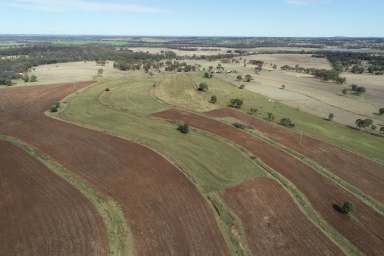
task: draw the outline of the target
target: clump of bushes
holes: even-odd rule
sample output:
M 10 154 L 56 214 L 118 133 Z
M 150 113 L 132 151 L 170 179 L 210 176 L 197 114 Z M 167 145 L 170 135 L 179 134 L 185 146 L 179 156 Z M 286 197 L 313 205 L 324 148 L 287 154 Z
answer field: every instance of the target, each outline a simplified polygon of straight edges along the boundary
M 371 127 L 369 126 L 373 125 L 373 121 L 370 119 L 357 119 L 355 122 L 355 124 L 359 129 L 364 128 Z
M 348 215 L 351 213 L 352 213 L 353 209 L 353 204 L 350 202 L 345 202 L 341 205 L 334 205 L 334 208 L 339 212 L 343 214 Z
M 236 123 L 231 124 L 236 128 L 241 129 L 245 129 L 246 127 L 244 124 L 236 122 Z
M 231 99 L 230 102 L 229 107 L 240 109 L 241 108 L 243 104 L 243 100 L 239 99 L 235 98 L 237 99 Z
M 59 111 L 58 110 L 60 106 L 60 102 L 56 102 L 55 104 L 51 106 L 50 111 L 51 113 L 55 113 Z
M 280 121 L 280 123 L 281 125 L 286 127 L 291 128 L 295 127 L 295 124 L 288 118 L 282 118 Z
M 217 98 L 214 94 L 213 97 L 212 95 L 209 101 L 210 103 L 215 104 L 216 104 L 217 100 Z
M 198 90 L 204 92 L 208 91 L 208 84 L 204 82 L 203 82 L 199 84 Z
M 274 113 L 267 113 L 267 120 L 272 121 L 275 119 L 274 115 L 272 114 Z
M 189 132 L 189 125 L 186 123 L 179 125 L 178 128 L 179 131 L 184 134 L 188 134 Z

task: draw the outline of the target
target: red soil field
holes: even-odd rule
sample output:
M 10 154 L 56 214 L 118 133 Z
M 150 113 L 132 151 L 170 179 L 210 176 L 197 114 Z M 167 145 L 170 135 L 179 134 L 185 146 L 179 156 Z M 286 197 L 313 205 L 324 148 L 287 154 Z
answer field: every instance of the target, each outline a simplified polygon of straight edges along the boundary
M 376 162 L 367 159 L 351 152 L 342 149 L 314 138 L 307 136 L 303 136 L 300 144 L 300 135 L 294 132 L 279 126 L 268 123 L 236 110 L 230 109 L 220 109 L 206 113 L 210 116 L 215 117 L 232 117 L 250 125 L 263 133 L 267 136 L 279 143 L 294 150 L 315 161 L 327 169 L 351 184 L 355 186 L 368 195 L 384 204 L 384 167 Z
M 270 167 L 281 174 L 293 183 L 308 199 L 316 210 L 322 215 L 325 220 L 339 231 L 342 235 L 348 239 L 359 249 L 364 253 L 368 255 L 384 255 L 384 220 L 383 216 L 376 212 L 349 193 L 336 185 L 328 179 L 318 173 L 309 166 L 277 148 L 241 130 L 204 116 L 182 111 L 172 109 L 167 111 L 156 113 L 155 116 L 175 121 L 180 121 L 185 122 L 192 126 L 209 132 L 227 139 L 238 145 L 243 147 L 253 154 Z M 352 216 L 347 216 L 340 213 L 334 209 L 334 205 L 342 203 L 346 201 L 352 202 L 355 208 Z
M 157 153 L 143 146 L 95 131 L 76 126 L 46 117 L 43 113 L 54 102 L 74 91 L 85 86 L 90 83 L 82 83 L 35 87 L 13 88 L 1 90 L 0 95 L 0 120 L 6 120 L 0 124 L 0 133 L 16 137 L 46 153 L 69 169 L 79 174 L 101 192 L 111 197 L 120 204 L 134 236 L 136 251 L 141 255 L 228 255 L 227 247 L 218 228 L 211 208 L 194 186 L 177 168 Z
M 298 208 L 287 192 L 276 181 L 266 178 L 258 178 L 245 182 L 238 186 L 228 189 L 224 193 L 224 198 L 226 203 L 240 218 L 244 226 L 248 243 L 253 255 L 328 255 L 341 255 L 343 254 L 338 247 L 334 244 L 318 229 L 310 222 Z
M 0 141 L 0 246 L 0 255 L 36 256 L 47 255 L 67 256 L 102 255 L 108 255 L 108 245 L 106 239 L 106 231 L 101 218 L 95 209 L 81 193 L 65 181 L 54 174 L 42 164 L 17 147 L 5 141 Z

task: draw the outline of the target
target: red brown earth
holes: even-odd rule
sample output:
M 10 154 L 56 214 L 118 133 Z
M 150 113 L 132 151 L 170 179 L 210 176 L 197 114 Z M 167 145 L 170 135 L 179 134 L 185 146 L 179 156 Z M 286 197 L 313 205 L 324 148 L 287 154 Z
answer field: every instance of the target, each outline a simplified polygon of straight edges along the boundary
M 212 209 L 190 181 L 183 175 L 181 171 L 157 153 L 143 146 L 95 131 L 76 126 L 46 117 L 43 113 L 56 101 L 73 92 L 90 84 L 84 83 L 2 89 L 0 93 L 0 133 L 16 137 L 44 152 L 66 167 L 83 177 L 99 191 L 109 196 L 118 202 L 134 235 L 136 251 L 141 255 L 228 255 L 227 247 L 217 226 Z
M 47 255 L 63 256 L 108 255 L 108 244 L 106 240 L 106 231 L 101 218 L 96 210 L 82 194 L 65 181 L 54 174 L 41 163 L 16 146 L 4 141 L 0 141 L 0 255 L 36 256 Z
M 278 256 L 289 255 L 342 255 L 343 253 L 318 229 L 311 223 L 299 209 L 287 192 L 276 181 L 266 178 L 256 178 L 233 188 L 227 189 L 224 193 L 224 198 L 226 203 L 240 218 L 243 223 L 249 247 L 253 255 L 274 255 Z
M 301 135 L 287 129 L 266 122 L 255 118 L 242 112 L 231 109 L 220 109 L 206 113 L 210 116 L 219 118 L 226 117 L 233 117 L 253 127 L 262 132 L 267 136 L 277 142 L 296 151 L 309 158 L 317 162 L 327 169 L 351 184 L 355 186 L 366 194 L 379 201 L 384 203 L 384 167 L 376 162 L 372 161 L 353 153 L 311 137 L 303 135 L 301 139 Z
M 327 178 L 321 175 L 309 166 L 279 149 L 241 130 L 205 116 L 179 110 L 173 109 L 167 111 L 156 113 L 155 116 L 175 121 L 179 121 L 187 123 L 192 126 L 222 137 L 246 149 L 270 167 L 281 174 L 295 185 L 308 199 L 316 210 L 321 214 L 324 219 L 349 240 L 360 250 L 367 255 L 384 255 L 384 217 L 332 182 Z M 352 216 L 343 215 L 335 210 L 334 206 L 342 203 L 346 201 L 352 202 L 355 208 Z

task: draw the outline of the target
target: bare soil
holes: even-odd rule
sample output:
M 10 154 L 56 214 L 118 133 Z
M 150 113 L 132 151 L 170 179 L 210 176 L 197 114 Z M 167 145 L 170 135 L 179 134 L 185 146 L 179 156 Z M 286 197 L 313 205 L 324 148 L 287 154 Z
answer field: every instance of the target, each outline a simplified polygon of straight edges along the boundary
M 227 204 L 240 218 L 244 226 L 248 243 L 253 255 L 339 255 L 343 254 L 339 248 L 328 239 L 313 225 L 297 207 L 287 192 L 276 182 L 267 178 L 256 178 L 233 188 L 227 189 L 224 193 L 224 198 Z
M 0 231 L 0 255 L 36 256 L 47 255 L 68 256 L 101 255 L 108 255 L 108 241 L 106 241 L 106 231 L 101 218 L 94 207 L 90 203 L 81 193 L 65 181 L 54 174 L 41 163 L 19 148 L 5 141 L 0 141 Z

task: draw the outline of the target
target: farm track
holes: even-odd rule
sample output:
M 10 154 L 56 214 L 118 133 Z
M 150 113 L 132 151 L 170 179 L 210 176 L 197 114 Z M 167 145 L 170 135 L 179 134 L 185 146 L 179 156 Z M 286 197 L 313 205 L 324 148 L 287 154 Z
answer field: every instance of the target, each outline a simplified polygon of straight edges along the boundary
M 192 126 L 223 137 L 233 142 L 246 149 L 270 167 L 282 175 L 295 185 L 308 199 L 314 207 L 328 223 L 332 225 L 337 231 L 354 244 L 359 250 L 368 255 L 383 255 L 384 253 L 384 221 L 384 217 L 363 203 L 348 192 L 337 186 L 327 178 L 321 175 L 309 166 L 279 149 L 245 132 L 208 117 L 187 112 L 172 109 L 167 111 L 156 113 L 155 116 L 175 121 L 179 121 L 188 123 Z M 334 209 L 334 205 L 339 204 L 348 200 L 354 204 L 355 210 L 352 216 L 346 216 L 341 214 Z
M 309 158 L 317 162 L 322 166 L 341 178 L 353 185 L 366 194 L 378 201 L 384 204 L 384 166 L 353 153 L 311 137 L 299 134 L 278 126 L 268 123 L 236 110 L 228 109 L 219 109 L 207 113 L 209 116 L 218 118 L 227 117 L 233 117 L 255 128 L 271 139 L 287 147 L 292 149 Z
M 101 256 L 108 255 L 108 242 L 106 238 L 106 231 L 101 218 L 96 210 L 86 197 L 68 183 L 54 174 L 40 162 L 21 149 L 8 142 L 0 140 L 0 209 L 0 255 L 38 256 L 43 255 L 72 256 L 94 255 Z
M 223 197 L 226 203 L 242 220 L 249 246 L 253 255 L 342 255 L 342 252 L 318 229 L 311 223 L 299 209 L 287 192 L 278 183 L 271 179 L 267 178 L 258 178 L 245 182 L 238 186 L 225 190 Z
M 0 120 L 5 121 L 0 123 L 0 132 L 6 135 L 16 137 L 37 148 L 44 153 L 50 156 L 67 168 L 78 174 L 102 193 L 111 197 L 121 206 L 134 237 L 136 252 L 140 255 L 228 255 L 227 248 L 215 220 L 212 209 L 189 180 L 175 166 L 153 151 L 143 146 L 98 132 L 52 119 L 43 114 L 54 102 L 75 91 L 90 85 L 89 81 L 83 83 L 3 89 L 0 93 Z

